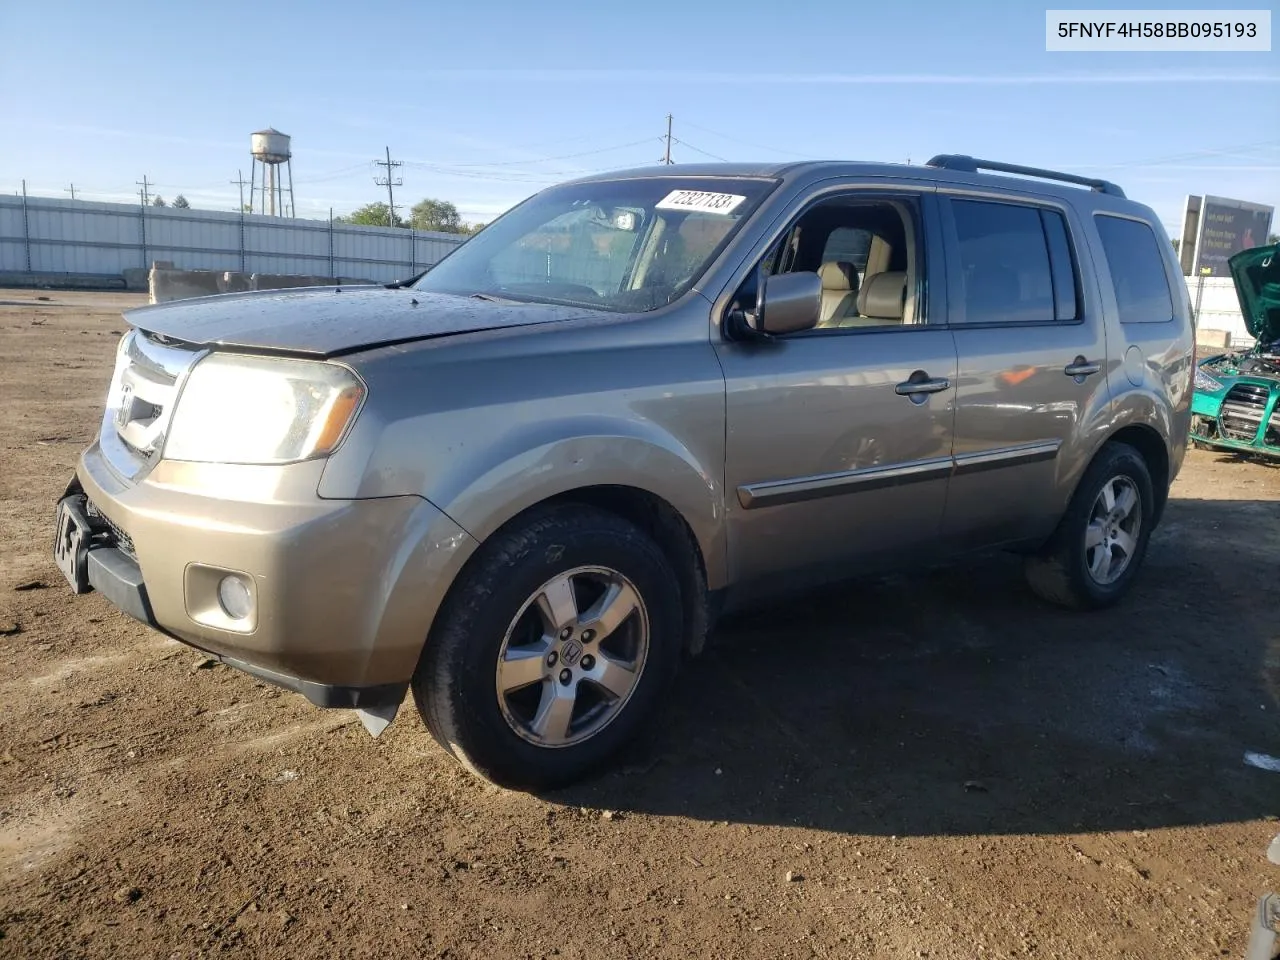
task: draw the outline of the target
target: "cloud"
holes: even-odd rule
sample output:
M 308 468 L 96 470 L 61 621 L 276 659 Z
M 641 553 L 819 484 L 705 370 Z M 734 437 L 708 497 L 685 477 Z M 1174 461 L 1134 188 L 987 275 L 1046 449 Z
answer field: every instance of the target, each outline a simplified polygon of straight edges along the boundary
M 1158 84 L 1181 83 L 1280 83 L 1280 74 L 1218 72 L 1164 71 L 1144 73 L 1117 73 L 1113 72 L 1021 74 L 842 73 L 838 72 L 701 72 L 630 69 L 566 69 L 544 68 L 497 70 L 493 69 L 460 68 L 456 69 L 429 69 L 410 72 L 414 78 L 433 77 L 443 79 L 567 83 L 608 83 L 661 82 L 682 84 L 761 85 L 791 84 L 802 85 L 859 85 L 886 86 L 909 85 L 964 85 L 987 86 Z

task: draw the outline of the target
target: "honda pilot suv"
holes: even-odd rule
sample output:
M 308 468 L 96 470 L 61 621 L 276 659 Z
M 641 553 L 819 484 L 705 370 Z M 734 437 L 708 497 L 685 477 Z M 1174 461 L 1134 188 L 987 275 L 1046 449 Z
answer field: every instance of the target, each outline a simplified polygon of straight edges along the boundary
M 829 162 L 661 167 L 591 177 L 547 189 L 515 207 L 418 278 L 402 284 L 229 294 L 130 310 L 100 429 L 57 508 L 55 558 L 76 592 L 96 589 L 129 615 L 234 667 L 301 693 L 320 707 L 354 708 L 375 737 L 392 719 L 409 689 L 432 735 L 477 775 L 527 789 L 569 782 L 600 764 L 657 715 L 681 657 L 698 651 L 719 614 L 825 582 L 999 547 L 1024 553 L 1031 588 L 1052 602 L 1085 608 L 1110 604 L 1131 588 L 1185 452 L 1193 386 L 1193 333 L 1183 280 L 1158 217 L 1105 181 L 951 155 L 917 166 Z

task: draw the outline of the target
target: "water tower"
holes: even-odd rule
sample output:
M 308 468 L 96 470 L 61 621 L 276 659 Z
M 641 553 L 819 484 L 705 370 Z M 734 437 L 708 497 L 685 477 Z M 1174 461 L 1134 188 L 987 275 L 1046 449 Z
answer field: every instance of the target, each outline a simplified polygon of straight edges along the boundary
M 271 127 L 251 134 L 251 153 L 253 161 L 251 175 L 250 212 L 254 212 L 255 191 L 258 197 L 258 212 L 271 215 L 293 216 L 294 210 L 290 137 Z M 288 177 L 288 203 L 286 207 L 284 178 L 280 169 L 282 164 L 286 168 Z M 262 175 L 259 181 L 259 167 Z

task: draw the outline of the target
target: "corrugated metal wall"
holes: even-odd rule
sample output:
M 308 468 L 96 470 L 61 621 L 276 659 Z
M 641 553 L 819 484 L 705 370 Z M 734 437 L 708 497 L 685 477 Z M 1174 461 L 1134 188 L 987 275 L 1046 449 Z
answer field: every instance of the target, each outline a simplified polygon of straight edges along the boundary
M 464 239 L 456 235 L 380 227 L 362 227 L 318 221 L 189 209 L 162 208 L 35 197 L 0 196 L 0 271 L 118 275 L 126 268 L 147 268 L 153 260 L 170 260 L 179 268 L 345 277 L 387 282 L 405 278 L 440 259 Z
M 0 271 L 118 275 L 125 268 L 145 268 L 154 260 L 169 260 L 180 268 L 346 277 L 386 282 L 404 278 L 436 262 L 463 240 L 459 236 L 381 227 L 364 227 L 255 215 L 43 198 L 0 195 Z M 1249 340 L 1230 278 L 1204 278 L 1187 277 L 1186 282 L 1193 307 L 1199 298 L 1199 327 L 1229 330 L 1235 343 Z M 545 254 L 531 255 L 527 267 L 533 274 L 545 269 Z
M 1232 345 L 1252 344 L 1253 340 L 1246 328 L 1233 280 L 1229 277 L 1210 278 L 1185 277 L 1190 302 L 1194 311 L 1198 308 L 1197 328 L 1202 329 L 1225 330 L 1230 332 Z

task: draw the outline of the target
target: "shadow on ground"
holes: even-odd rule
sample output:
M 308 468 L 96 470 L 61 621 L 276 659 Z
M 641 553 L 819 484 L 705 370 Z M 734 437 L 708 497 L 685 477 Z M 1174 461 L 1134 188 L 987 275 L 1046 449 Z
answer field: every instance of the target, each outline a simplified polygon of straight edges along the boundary
M 1246 749 L 1280 755 L 1280 507 L 1273 501 L 1174 500 L 1154 540 L 1140 584 L 1125 603 L 1108 611 L 1080 614 L 1045 607 L 1022 588 L 1017 558 L 1007 556 L 915 577 L 850 584 L 723 624 L 714 648 L 683 671 L 661 728 L 609 775 L 547 798 L 568 804 L 745 823 L 798 825 L 839 832 L 894 835 L 1041 833 L 1133 829 L 1245 820 L 1280 814 L 1280 775 L 1243 765 Z

